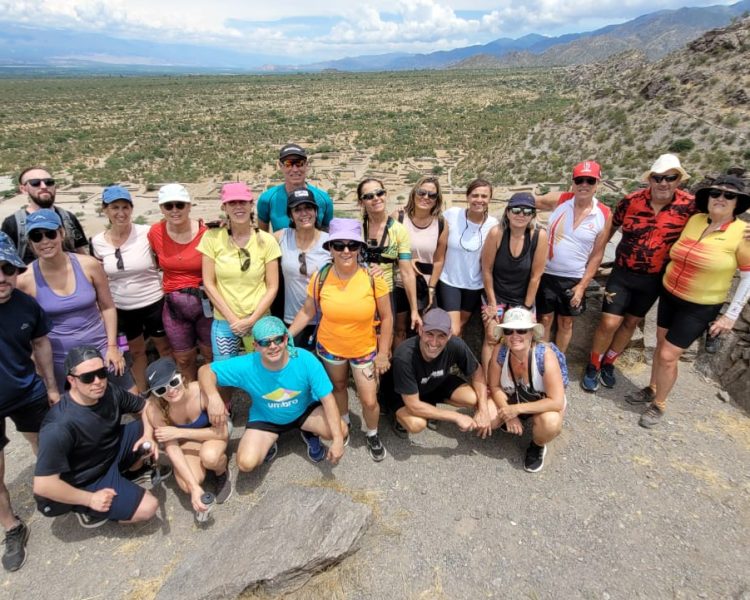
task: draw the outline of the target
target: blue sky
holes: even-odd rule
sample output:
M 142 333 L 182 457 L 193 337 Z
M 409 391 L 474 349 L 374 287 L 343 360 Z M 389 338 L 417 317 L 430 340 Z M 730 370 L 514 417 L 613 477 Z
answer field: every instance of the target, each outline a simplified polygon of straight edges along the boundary
M 516 0 L 473 1 L 437 0 L 364 1 L 338 0 L 314 3 L 307 0 L 285 0 L 280 2 L 223 0 L 23 0 L 0 0 L 0 14 L 4 21 L 32 26 L 104 33 L 121 38 L 198 44 L 244 52 L 277 56 L 293 64 L 367 54 L 381 54 L 391 52 L 429 52 L 488 42 L 499 37 L 519 37 L 528 33 L 551 35 L 590 30 L 609 24 L 622 22 L 658 9 L 733 3 L 720 1 L 664 0 L 657 5 L 651 0 Z

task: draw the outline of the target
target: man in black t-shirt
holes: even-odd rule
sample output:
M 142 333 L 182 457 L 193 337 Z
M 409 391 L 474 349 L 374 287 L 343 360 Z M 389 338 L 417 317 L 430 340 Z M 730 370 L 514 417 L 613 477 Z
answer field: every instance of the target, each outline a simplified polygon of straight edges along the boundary
M 428 419 L 453 422 L 463 431 L 477 431 L 477 435 L 484 438 L 491 434 L 490 419 L 488 409 L 486 380 L 481 366 L 464 341 L 460 338 L 451 336 L 451 319 L 443 309 L 435 308 L 425 314 L 419 336 L 408 339 L 396 349 L 393 359 L 393 369 L 396 393 L 401 395 L 402 403 L 396 411 L 395 432 L 403 437 L 410 433 L 418 433 L 426 427 Z M 458 407 L 475 409 L 473 417 L 456 411 L 438 408 L 437 403 L 445 403 Z M 471 378 L 471 384 L 450 372 L 456 366 L 465 376 Z
M 95 527 L 109 520 L 124 522 L 146 521 L 154 516 L 159 502 L 153 495 L 126 478 L 122 473 L 126 471 L 134 472 L 144 463 L 139 451 L 143 443 L 150 442 L 152 457 L 159 458 L 152 428 L 143 414 L 145 400 L 114 385 L 108 385 L 106 367 L 99 351 L 94 346 L 79 346 L 71 350 L 66 358 L 65 369 L 69 390 L 49 412 L 42 425 L 33 487 L 39 510 L 46 516 L 55 516 L 73 510 L 83 527 Z M 121 416 L 125 413 L 141 413 L 140 419 L 121 426 Z

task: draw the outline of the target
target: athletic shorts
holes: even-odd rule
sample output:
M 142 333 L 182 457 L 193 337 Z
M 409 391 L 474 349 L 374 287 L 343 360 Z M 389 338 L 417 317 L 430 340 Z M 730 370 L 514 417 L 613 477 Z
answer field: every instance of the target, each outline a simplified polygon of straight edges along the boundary
M 374 360 L 377 354 L 377 350 L 374 350 L 370 353 L 361 357 L 351 358 L 343 357 L 333 354 L 326 350 L 324 346 L 318 341 L 316 344 L 316 353 L 324 363 L 328 363 L 334 365 L 342 365 L 348 362 L 351 366 L 353 368 L 363 369 L 372 366 Z
M 570 310 L 569 300 L 565 293 L 569 289 L 574 288 L 580 281 L 580 279 L 555 276 L 543 273 L 536 296 L 536 311 L 538 315 L 543 315 L 553 313 L 563 316 L 572 316 Z M 585 295 L 581 303 L 581 308 L 585 311 L 586 304 Z
M 448 312 L 464 311 L 465 312 L 474 313 L 481 304 L 482 289 L 474 290 L 470 290 L 454 287 L 447 284 L 439 280 L 436 290 L 437 302 L 439 307 Z
M 211 344 L 214 361 L 222 361 L 240 355 L 243 351 L 250 352 L 254 352 L 254 340 L 251 335 L 245 336 L 238 336 L 232 330 L 228 321 L 221 319 L 213 319 L 211 327 Z
M 408 300 L 404 287 L 395 286 L 392 294 L 394 300 L 393 304 L 395 305 L 395 314 L 402 313 L 409 313 L 411 309 Z
M 10 417 L 13 421 L 18 432 L 27 433 L 38 433 L 40 429 L 42 422 L 50 407 L 47 395 L 46 394 L 41 397 L 25 404 L 16 407 L 4 414 L 0 415 L 0 452 L 8 444 L 9 440 L 6 435 L 5 422 L 6 417 Z
M 142 335 L 146 338 L 153 337 L 164 337 L 166 334 L 164 327 L 162 313 L 163 313 L 164 297 L 156 302 L 144 307 L 128 310 L 118 308 L 117 313 L 118 331 L 123 332 L 128 340 L 132 340 Z
M 300 333 L 294 336 L 294 344 L 296 348 L 301 348 L 309 351 L 315 353 L 315 342 L 314 335 L 316 331 L 316 324 L 306 326 Z M 286 324 L 287 328 L 288 328 L 290 324 Z
M 718 317 L 723 304 L 709 305 L 698 304 L 681 299 L 664 290 L 659 299 L 657 315 L 657 326 L 668 330 L 666 340 L 675 346 L 686 349 L 704 333 L 710 323 Z
M 212 344 L 211 328 L 212 318 L 205 317 L 201 299 L 194 295 L 177 291 L 166 294 L 162 315 L 164 327 L 172 349 L 177 352 L 185 352 L 194 349 L 197 343 L 210 348 Z
M 615 266 L 607 281 L 602 307 L 602 312 L 619 316 L 630 315 L 643 318 L 652 307 L 662 292 L 662 274 L 645 274 L 632 272 Z
M 469 385 L 464 379 L 453 374 L 448 374 L 441 382 L 438 388 L 431 392 L 426 394 L 420 394 L 419 399 L 423 402 L 435 406 L 439 403 L 447 403 L 456 389 L 464 385 Z M 394 411 L 399 409 L 405 406 L 402 395 L 396 393 Z
M 291 430 L 300 429 L 312 412 L 322 404 L 318 401 L 309 405 L 299 417 L 290 423 L 280 424 L 263 421 L 248 421 L 245 429 L 252 429 L 265 431 L 277 434 L 281 434 Z

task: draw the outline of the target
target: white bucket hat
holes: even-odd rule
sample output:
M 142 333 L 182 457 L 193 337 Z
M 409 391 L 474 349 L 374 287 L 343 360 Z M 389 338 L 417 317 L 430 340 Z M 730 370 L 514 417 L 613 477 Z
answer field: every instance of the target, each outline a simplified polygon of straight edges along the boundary
M 663 174 L 671 170 L 677 170 L 681 176 L 681 181 L 689 180 L 690 176 L 683 168 L 678 157 L 672 154 L 662 154 L 652 165 L 650 169 L 644 172 L 641 179 L 644 182 L 648 184 L 651 174 Z
M 185 187 L 177 183 L 163 185 L 159 190 L 158 195 L 158 204 L 161 205 L 168 202 L 183 202 L 191 204 L 191 199 L 189 193 Z
M 541 338 L 544 333 L 544 328 L 542 324 L 537 323 L 531 311 L 521 307 L 517 307 L 509 309 L 505 312 L 502 323 L 500 326 L 503 330 L 508 329 L 532 329 L 536 338 Z

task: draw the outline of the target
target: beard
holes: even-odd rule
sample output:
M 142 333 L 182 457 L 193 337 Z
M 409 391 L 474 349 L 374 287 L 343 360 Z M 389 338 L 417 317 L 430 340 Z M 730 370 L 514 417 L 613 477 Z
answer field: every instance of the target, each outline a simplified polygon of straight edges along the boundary
M 52 208 L 55 200 L 55 194 L 49 194 L 48 197 L 43 198 L 39 197 L 35 198 L 32 198 L 35 204 L 41 208 L 46 209 Z

